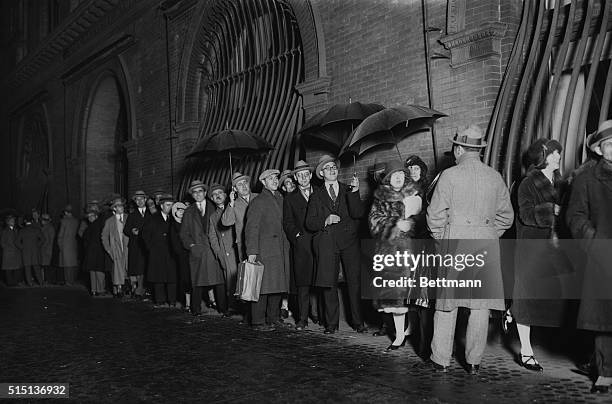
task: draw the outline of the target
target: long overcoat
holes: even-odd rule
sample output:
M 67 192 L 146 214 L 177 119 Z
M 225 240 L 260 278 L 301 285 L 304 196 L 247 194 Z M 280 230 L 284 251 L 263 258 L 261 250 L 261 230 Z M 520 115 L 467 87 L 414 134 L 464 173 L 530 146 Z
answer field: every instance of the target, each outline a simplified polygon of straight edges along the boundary
M 109 258 L 102 243 L 102 230 L 105 222 L 96 219 L 94 222 L 89 224 L 85 229 L 82 236 L 84 249 L 83 256 L 82 268 L 84 271 L 105 272 L 107 271 L 106 262 Z
M 515 279 L 512 312 L 519 323 L 523 324 L 554 327 L 562 325 L 565 317 L 565 302 L 559 299 L 562 295 L 561 286 L 557 279 L 557 274 L 567 272 L 567 268 L 560 268 L 570 263 L 562 260 L 564 252 L 555 246 L 551 240 L 558 227 L 557 218 L 554 214 L 554 205 L 559 203 L 563 199 L 560 193 L 560 178 L 555 177 L 555 186 L 539 169 L 532 169 L 521 182 L 517 192 L 518 212 L 516 223 L 517 231 L 516 238 L 522 240 L 518 242 L 515 255 Z
M 128 249 L 128 275 L 133 276 L 144 275 L 146 267 L 146 250 L 142 236 L 142 230 L 145 220 L 151 215 L 146 208 L 143 216 L 137 208 L 134 213 L 129 214 L 123 230 L 124 235 L 129 238 Z M 138 230 L 138 235 L 134 234 L 134 230 Z
M 149 282 L 158 283 L 177 283 L 177 271 L 176 264 L 170 241 L 170 232 L 173 219 L 170 214 L 164 221 L 161 210 L 150 216 L 145 222 L 143 226 L 142 233 L 145 244 L 148 251 L 148 267 L 146 277 Z
M 229 203 L 226 207 L 221 217 L 221 221 L 224 226 L 234 226 L 236 244 L 237 248 L 238 256 L 240 260 L 244 259 L 244 251 L 245 237 L 244 232 L 246 215 L 249 205 L 259 194 L 255 193 L 251 193 L 248 202 L 240 196 L 236 197 L 233 208 Z
M 282 220 L 283 214 L 283 197 L 277 190 L 274 194 L 265 188 L 256 199 L 251 201 L 247 214 L 245 231 L 246 255 L 257 255 L 257 259 L 264 265 L 263 277 L 260 294 L 286 293 L 289 291 L 290 269 L 289 243 L 283 230 Z
M 213 203 L 206 199 L 205 212 L 202 216 L 195 202 L 185 210 L 180 231 L 180 237 L 184 247 L 190 251 L 189 258 L 192 286 L 211 286 L 225 283 L 224 277 L 219 263 L 215 256 L 210 244 L 209 235 L 209 230 L 210 216 L 213 215 L 216 209 Z
M 365 207 L 359 196 L 359 192 L 352 192 L 347 185 L 339 182 L 339 189 L 335 204 L 324 187 L 317 188 L 309 198 L 306 220 L 306 228 L 316 233 L 313 237 L 313 249 L 315 257 L 316 269 L 314 278 L 314 286 L 323 287 L 332 287 L 337 284 L 339 269 L 333 258 L 336 251 L 347 248 L 355 243 L 359 243 L 358 231 L 359 221 L 365 211 Z M 340 222 L 325 227 L 325 220 L 331 213 L 340 216 Z M 362 272 L 360 268 L 343 268 L 346 270 Z
M 457 165 L 442 172 L 427 210 L 427 222 L 434 238 L 441 241 L 439 253 L 444 255 L 448 253 L 479 254 L 483 251 L 488 252 L 483 266 L 478 269 L 474 267 L 470 270 L 438 267 L 438 277 L 450 280 L 456 280 L 476 278 L 482 281 L 482 288 L 446 288 L 439 290 L 436 310 L 450 311 L 458 307 L 466 307 L 472 309 L 505 309 L 504 292 L 498 240 L 514 221 L 514 212 L 510 201 L 509 192 L 500 174 L 492 168 L 482 163 L 478 152 L 466 152 L 458 158 Z
M 18 240 L 19 232 L 15 226 L 12 230 L 8 226 L 0 231 L 0 246 L 2 249 L 2 270 L 14 270 L 22 268 L 22 261 L 21 252 L 18 245 Z
M 59 250 L 59 267 L 78 267 L 78 247 L 77 232 L 79 225 L 79 221 L 76 217 L 69 216 L 61 218 L 59 231 L 57 237 L 57 242 Z
M 314 233 L 306 228 L 306 217 L 308 202 L 301 191 L 297 191 L 286 195 L 284 199 L 283 216 L 283 227 L 286 235 L 292 247 L 292 256 L 293 262 L 291 276 L 292 277 L 291 284 L 300 287 L 313 285 L 314 277 L 314 259 L 312 241 Z
M 50 266 L 53 253 L 53 244 L 55 240 L 55 228 L 51 223 L 47 223 L 42 226 L 42 231 L 44 240 L 40 250 L 41 254 L 41 265 L 46 266 Z
M 586 169 L 576 177 L 572 185 L 572 190 L 566 217 L 573 236 L 583 247 L 588 257 L 585 269 L 582 294 L 579 311 L 577 326 L 583 329 L 607 332 L 612 331 L 612 301 L 609 296 L 612 283 L 612 273 L 610 269 L 611 256 L 609 239 L 612 239 L 612 164 L 603 159 L 594 166 Z
M 113 285 L 123 285 L 127 276 L 128 254 L 128 248 L 129 238 L 124 236 L 123 231 L 127 218 L 127 214 L 123 214 L 123 222 L 120 222 L 115 215 L 108 218 L 105 223 L 101 235 L 101 239 L 105 250 L 111 258 L 113 262 L 112 275 Z
M 44 240 L 42 232 L 39 226 L 34 224 L 30 224 L 22 228 L 19 232 L 18 241 L 18 245 L 21 250 L 22 256 L 22 261 L 24 266 L 40 266 L 40 250 Z
M 210 216 L 208 232 L 209 232 L 209 240 L 213 251 L 220 263 L 222 267 L 226 272 L 226 276 L 234 277 L 237 272 L 237 258 L 235 246 L 235 238 L 231 227 L 225 226 L 221 223 L 221 217 L 224 211 L 222 208 L 217 208 L 214 213 Z M 230 285 L 232 288 L 236 285 Z

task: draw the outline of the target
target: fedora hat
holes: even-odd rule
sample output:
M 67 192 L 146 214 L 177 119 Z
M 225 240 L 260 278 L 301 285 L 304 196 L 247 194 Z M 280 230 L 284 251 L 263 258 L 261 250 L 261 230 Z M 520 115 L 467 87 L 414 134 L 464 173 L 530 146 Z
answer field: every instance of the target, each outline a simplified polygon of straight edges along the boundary
M 190 183 L 189 190 L 188 188 L 189 193 L 193 193 L 195 189 L 202 188 L 206 193 L 207 189 L 207 186 L 200 180 L 194 180 Z
M 283 184 L 286 179 L 292 177 L 292 170 L 286 169 L 281 173 L 279 178 L 280 184 Z
M 477 125 L 472 124 L 465 129 L 455 135 L 451 142 L 455 144 L 467 147 L 471 147 L 480 148 L 486 147 L 487 144 L 484 140 L 484 135 L 480 127 Z
M 339 169 L 340 165 L 340 164 L 339 160 L 334 157 L 330 155 L 324 154 L 325 155 L 321 156 L 316 167 L 316 171 L 315 172 L 318 178 L 322 179 L 323 178 L 320 173 L 323 169 L 324 165 L 330 162 L 335 162 L 336 165 Z
M 160 197 L 159 203 L 161 204 L 165 202 L 175 202 L 175 198 L 170 194 L 162 194 Z
M 280 171 L 276 169 L 268 169 L 263 172 L 260 175 L 258 179 L 262 182 L 267 178 L 272 175 L 279 175 L 280 173 Z
M 292 175 L 294 175 L 299 172 L 307 170 L 312 173 L 314 170 L 307 162 L 303 160 L 299 160 L 294 167 L 293 172 L 292 170 Z
M 41 220 L 51 221 L 51 216 L 47 213 L 43 213 L 41 216 Z
M 234 186 L 239 182 L 246 179 L 247 183 L 250 182 L 250 177 L 247 175 L 243 174 L 239 172 L 235 172 L 232 176 L 232 186 Z
M 138 197 L 142 197 L 146 199 L 147 198 L 147 194 L 142 190 L 137 190 L 132 197 L 133 201 L 134 200 Z
M 597 131 L 588 136 L 587 141 L 587 146 L 592 150 L 590 151 L 595 151 L 596 147 L 600 146 L 603 141 L 612 138 L 612 120 L 606 120 L 601 123 L 598 128 Z
M 219 189 L 224 191 L 225 193 L 225 187 L 222 185 L 218 183 L 213 183 L 215 184 L 212 184 L 209 190 L 209 192 L 212 196 L 212 194 L 215 190 L 219 190 Z
M 112 209 L 119 205 L 124 206 L 125 202 L 123 198 L 115 198 L 111 203 L 110 205 L 111 209 Z
M 392 174 L 397 173 L 395 172 L 403 171 L 405 174 L 405 178 L 407 177 L 406 172 L 405 166 L 403 162 L 399 160 L 392 160 L 386 164 L 386 167 L 384 172 L 384 176 L 382 180 L 383 184 L 388 184 L 391 178 Z

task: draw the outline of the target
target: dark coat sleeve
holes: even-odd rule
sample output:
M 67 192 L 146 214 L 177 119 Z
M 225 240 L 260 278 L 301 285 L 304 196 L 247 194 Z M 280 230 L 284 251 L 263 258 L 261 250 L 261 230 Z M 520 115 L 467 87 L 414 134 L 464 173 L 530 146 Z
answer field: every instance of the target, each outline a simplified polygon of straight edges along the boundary
M 262 213 L 266 198 L 262 196 L 254 199 L 249 205 L 246 215 L 245 237 L 246 251 L 246 255 L 255 255 L 260 254 L 259 237 Z
M 529 226 L 544 228 L 552 227 L 554 223 L 554 202 L 549 202 L 537 203 L 537 190 L 532 180 L 527 176 L 521 183 L 518 190 L 518 194 L 519 216 L 522 223 Z
M 588 186 L 587 181 L 588 177 L 583 173 L 574 180 L 566 217 L 567 223 L 571 231 L 573 237 L 577 239 L 591 239 L 595 237 L 596 231 L 595 227 L 590 219 L 591 214 L 588 202 Z
M 290 201 L 292 199 L 289 195 L 284 199 L 283 206 L 283 228 L 287 237 L 292 244 L 295 244 L 297 240 L 296 236 L 300 231 L 300 230 L 296 223 L 293 213 L 292 207 Z
M 323 191 L 317 190 L 311 196 L 308 204 L 305 224 L 307 229 L 311 231 L 316 232 L 320 231 L 324 228 L 325 224 L 325 218 L 322 213 L 320 198 L 320 193 Z

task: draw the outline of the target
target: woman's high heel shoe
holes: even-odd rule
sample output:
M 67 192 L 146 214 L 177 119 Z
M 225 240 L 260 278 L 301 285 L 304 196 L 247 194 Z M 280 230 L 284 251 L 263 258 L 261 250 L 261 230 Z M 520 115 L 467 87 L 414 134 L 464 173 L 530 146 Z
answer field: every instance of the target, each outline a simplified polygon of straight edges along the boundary
M 539 364 L 533 355 L 522 355 L 521 353 L 521 361 L 520 359 L 521 364 L 525 369 L 533 371 L 541 372 L 543 371 L 543 367 Z
M 396 345 L 392 344 L 388 346 L 385 350 L 385 352 L 388 352 L 396 350 L 400 348 L 401 347 L 405 346 L 406 340 L 406 338 L 405 337 L 400 345 Z

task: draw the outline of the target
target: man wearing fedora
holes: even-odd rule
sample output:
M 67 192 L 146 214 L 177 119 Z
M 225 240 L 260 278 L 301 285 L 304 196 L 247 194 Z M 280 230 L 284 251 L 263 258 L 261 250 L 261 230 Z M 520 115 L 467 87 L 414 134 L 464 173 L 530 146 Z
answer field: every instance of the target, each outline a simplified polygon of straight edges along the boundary
M 312 239 L 313 233 L 306 228 L 305 224 L 308 202 L 313 190 L 311 182 L 313 168 L 305 161 L 299 160 L 291 173 L 298 183 L 298 191 L 285 196 L 283 211 L 283 227 L 286 235 L 291 244 L 293 263 L 291 267 L 291 279 L 297 290 L 298 315 L 296 330 L 303 330 L 308 324 L 308 317 L 310 298 L 310 289 L 313 284 L 314 264 L 312 245 Z
M 19 231 L 16 225 L 16 217 L 11 214 L 5 217 L 6 226 L 0 232 L 0 246 L 2 253 L 2 265 L 1 269 L 5 276 L 5 281 L 8 287 L 16 286 L 18 282 L 18 273 L 22 266 L 22 258 L 18 243 Z
M 135 192 L 132 198 L 136 205 L 136 209 L 133 213 L 128 215 L 123 230 L 124 235 L 129 239 L 128 248 L 128 274 L 132 289 L 132 294 L 134 298 L 142 299 L 144 292 L 144 277 L 146 266 L 146 251 L 141 232 L 146 219 L 151 215 L 146 207 L 147 194 L 143 191 L 139 190 Z
M 216 207 L 215 211 L 210 216 L 209 231 L 209 238 L 212 249 L 224 272 L 225 278 L 225 285 L 228 302 L 228 307 L 235 310 L 239 310 L 238 303 L 234 298 L 234 293 L 237 280 L 237 257 L 235 249 L 235 239 L 232 228 L 221 223 L 221 217 L 224 211 L 227 197 L 224 186 L 220 184 L 212 184 L 210 190 L 210 197 Z
M 200 316 L 203 292 L 213 287 L 215 292 L 218 311 L 225 315 L 227 311 L 227 303 L 225 287 L 225 281 L 221 267 L 212 249 L 209 237 L 210 217 L 214 214 L 216 209 L 213 203 L 206 198 L 207 186 L 199 180 L 193 180 L 190 185 L 189 190 L 195 202 L 185 210 L 180 231 L 180 237 L 184 247 L 189 250 L 189 259 L 192 288 L 191 311 L 194 316 Z
M 76 280 L 78 268 L 78 248 L 77 233 L 79 224 L 79 220 L 72 215 L 72 205 L 66 205 L 64 209 L 57 237 L 57 242 L 59 250 L 59 265 L 63 270 L 64 280 L 67 285 L 73 284 Z
M 123 198 L 115 198 L 111 204 L 111 209 L 114 214 L 106 220 L 101 234 L 102 242 L 105 250 L 111 258 L 113 263 L 111 275 L 113 286 L 113 295 L 116 297 L 123 297 L 123 292 L 122 288 L 127 277 L 128 255 L 128 247 L 129 239 L 124 233 L 125 224 L 128 216 L 125 212 L 125 203 Z
M 273 330 L 275 326 L 281 326 L 280 307 L 282 294 L 288 293 L 290 276 L 289 271 L 289 244 L 283 230 L 283 197 L 278 190 L 279 184 L 279 170 L 273 169 L 267 169 L 258 177 L 264 186 L 260 195 L 252 201 L 247 212 L 245 235 L 246 251 L 249 262 L 254 263 L 258 261 L 262 263 L 264 268 L 259 300 L 251 304 L 251 324 L 256 330 L 265 331 Z
M 51 221 L 51 216 L 47 213 L 43 213 L 41 216 L 41 230 L 43 234 L 43 243 L 41 247 L 41 263 L 44 281 L 48 283 L 54 283 L 57 277 L 55 268 L 51 271 L 51 261 L 53 253 L 53 247 L 55 239 L 55 229 Z
M 455 239 L 463 249 L 473 248 L 478 240 L 497 240 L 513 224 L 514 216 L 508 190 L 500 174 L 492 168 L 481 162 L 480 153 L 486 145 L 481 129 L 475 125 L 471 125 L 452 139 L 454 156 L 458 164 L 442 172 L 427 210 L 427 223 L 434 239 Z M 468 308 L 470 312 L 466 333 L 465 356 L 470 374 L 477 374 L 486 344 L 489 318 L 489 310 L 504 310 L 502 275 L 499 256 L 499 246 L 496 242 L 486 242 L 487 254 L 486 267 L 481 268 L 481 272 L 487 274 L 487 290 L 499 293 L 499 298 L 469 298 L 472 294 L 457 296 L 452 288 L 443 288 L 438 296 L 434 318 L 434 330 L 431 360 L 435 371 L 446 371 L 451 358 L 458 307 Z M 460 273 L 450 268 L 447 274 L 448 278 L 456 277 Z
M 313 237 L 313 246 L 316 262 L 315 286 L 324 288 L 323 296 L 325 307 L 326 333 L 334 333 L 339 326 L 339 310 L 338 289 L 339 265 L 341 261 L 347 283 L 352 325 L 360 333 L 367 331 L 362 319 L 360 286 L 361 276 L 360 248 L 358 234 L 359 219 L 365 213 L 365 207 L 359 196 L 359 180 L 354 176 L 350 186 L 338 181 L 339 161 L 330 155 L 323 155 L 319 160 L 315 172 L 318 177 L 324 180 L 324 184 L 310 195 L 305 224 L 307 229 L 315 233 Z
M 591 150 L 600 157 L 598 162 L 585 169 L 574 178 L 566 219 L 573 237 L 580 240 L 587 255 L 577 327 L 595 332 L 595 367 L 597 378 L 592 388 L 592 393 L 607 393 L 612 385 L 612 301 L 610 297 L 610 286 L 612 279 L 610 264 L 609 239 L 612 239 L 612 119 L 600 123 L 597 131 L 588 137 L 587 142 Z
M 143 227 L 141 231 L 144 242 L 148 252 L 147 260 L 148 264 L 146 279 L 153 284 L 155 308 L 166 308 L 176 306 L 177 282 L 177 271 L 176 264 L 170 241 L 170 234 L 172 222 L 171 211 L 175 200 L 171 194 L 162 194 L 159 198 L 159 210 L 144 221 Z
M 243 261 L 246 257 L 244 249 L 244 223 L 248 206 L 258 195 L 257 193 L 252 193 L 250 187 L 250 177 L 239 172 L 235 172 L 232 177 L 232 191 L 229 195 L 229 202 L 222 216 L 221 221 L 224 226 L 234 226 L 235 230 L 236 244 L 239 261 Z

